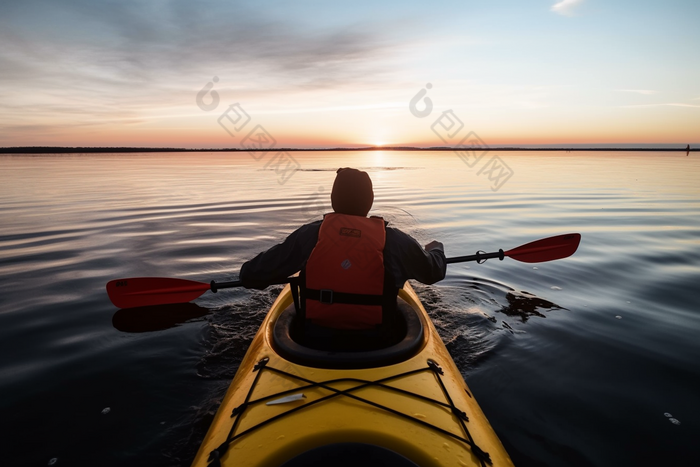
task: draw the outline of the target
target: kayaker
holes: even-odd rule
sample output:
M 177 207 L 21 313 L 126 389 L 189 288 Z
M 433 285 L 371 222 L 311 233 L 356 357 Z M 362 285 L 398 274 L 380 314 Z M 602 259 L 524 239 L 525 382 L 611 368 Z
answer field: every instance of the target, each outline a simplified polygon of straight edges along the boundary
M 369 330 L 390 325 L 395 310 L 398 291 L 409 278 L 428 284 L 437 282 L 445 278 L 446 266 L 443 243 L 432 241 L 423 247 L 413 238 L 400 230 L 391 227 L 380 217 L 366 217 L 372 206 L 374 197 L 371 179 L 366 172 L 351 168 L 342 168 L 337 171 L 331 194 L 331 202 L 334 212 L 325 215 L 324 219 L 304 225 L 292 233 L 282 242 L 243 264 L 239 277 L 246 288 L 263 289 L 300 271 L 301 307 L 307 326 L 351 330 Z

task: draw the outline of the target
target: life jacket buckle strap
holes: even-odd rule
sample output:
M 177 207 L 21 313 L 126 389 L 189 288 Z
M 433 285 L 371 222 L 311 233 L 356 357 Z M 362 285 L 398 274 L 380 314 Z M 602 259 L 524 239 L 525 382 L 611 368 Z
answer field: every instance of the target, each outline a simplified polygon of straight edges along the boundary
M 333 290 L 327 289 L 321 289 L 319 295 L 319 301 L 322 303 L 328 304 L 332 304 L 333 302 Z

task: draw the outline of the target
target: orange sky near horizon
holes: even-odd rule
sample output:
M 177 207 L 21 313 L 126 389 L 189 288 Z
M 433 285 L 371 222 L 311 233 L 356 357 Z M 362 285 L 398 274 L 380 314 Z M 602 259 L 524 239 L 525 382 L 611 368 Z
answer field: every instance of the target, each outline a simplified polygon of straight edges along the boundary
M 482 110 L 477 118 L 462 119 L 460 115 L 469 115 L 468 107 L 454 108 L 452 113 L 463 122 L 463 129 L 455 139 L 443 141 L 431 128 L 447 108 L 436 109 L 426 118 L 413 117 L 407 104 L 403 107 L 374 110 L 333 110 L 303 113 L 299 116 L 293 113 L 249 112 L 250 122 L 239 132 L 228 133 L 218 122 L 224 104 L 210 112 L 191 112 L 182 116 L 137 118 L 125 121 L 111 120 L 89 124 L 61 124 L 44 133 L 4 138 L 2 146 L 173 147 L 211 149 L 239 147 L 243 139 L 254 126 L 261 125 L 276 141 L 275 147 L 310 148 L 338 147 L 398 146 L 429 147 L 459 144 L 459 137 L 473 131 L 488 146 L 514 145 L 627 144 L 691 144 L 700 142 L 697 123 L 699 111 L 694 108 L 622 108 L 604 111 L 556 108 L 520 109 L 503 112 L 497 109 Z

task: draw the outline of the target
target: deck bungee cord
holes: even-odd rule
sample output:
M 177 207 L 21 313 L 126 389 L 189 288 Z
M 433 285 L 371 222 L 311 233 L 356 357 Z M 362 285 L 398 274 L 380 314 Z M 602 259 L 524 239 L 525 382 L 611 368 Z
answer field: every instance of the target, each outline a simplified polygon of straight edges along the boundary
M 258 373 L 247 393 L 245 402 L 234 408 L 231 414 L 231 418 L 235 418 L 226 440 L 217 448 L 211 451 L 208 459 L 209 467 L 221 467 L 220 459 L 228 450 L 230 445 L 238 439 L 270 423 L 296 412 L 337 397 L 345 396 L 424 426 L 462 442 L 469 446 L 474 454 L 480 461 L 482 467 L 492 464 L 489 454 L 475 444 L 466 425 L 469 419 L 466 413 L 455 406 L 441 378 L 444 373 L 439 364 L 432 360 L 428 360 L 425 368 L 418 369 L 372 381 L 355 378 L 340 378 L 318 382 L 281 370 L 268 366 L 269 358 L 265 357 L 256 364 L 252 371 Z M 439 427 L 402 412 L 358 396 L 351 393 L 369 386 L 376 386 L 384 389 L 420 399 L 449 409 L 458 421 L 466 437 L 462 437 Z M 296 407 L 268 419 L 237 434 L 235 432 L 241 418 L 248 407 L 281 397 L 315 387 L 323 388 L 333 393 Z M 436 380 L 448 402 L 443 402 L 412 392 L 390 386 L 384 383 L 424 372 L 429 372 L 435 375 Z M 269 395 L 252 401 L 250 399 L 263 371 L 269 371 L 307 383 L 307 385 Z M 340 390 L 329 385 L 339 382 L 355 382 L 359 385 L 347 389 Z

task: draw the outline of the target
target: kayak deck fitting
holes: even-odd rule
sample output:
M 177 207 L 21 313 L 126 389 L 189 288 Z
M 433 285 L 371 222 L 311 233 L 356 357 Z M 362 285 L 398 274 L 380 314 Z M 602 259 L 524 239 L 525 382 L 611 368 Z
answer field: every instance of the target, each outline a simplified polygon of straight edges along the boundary
M 294 332 L 295 313 L 289 285 L 283 289 L 262 324 L 242 362 L 193 463 L 195 467 L 242 466 L 294 467 L 322 465 L 422 467 L 453 466 L 512 466 L 512 462 L 469 390 L 412 288 L 407 282 L 399 294 L 399 313 L 402 324 L 399 338 L 387 348 L 355 352 L 314 349 L 302 345 Z

